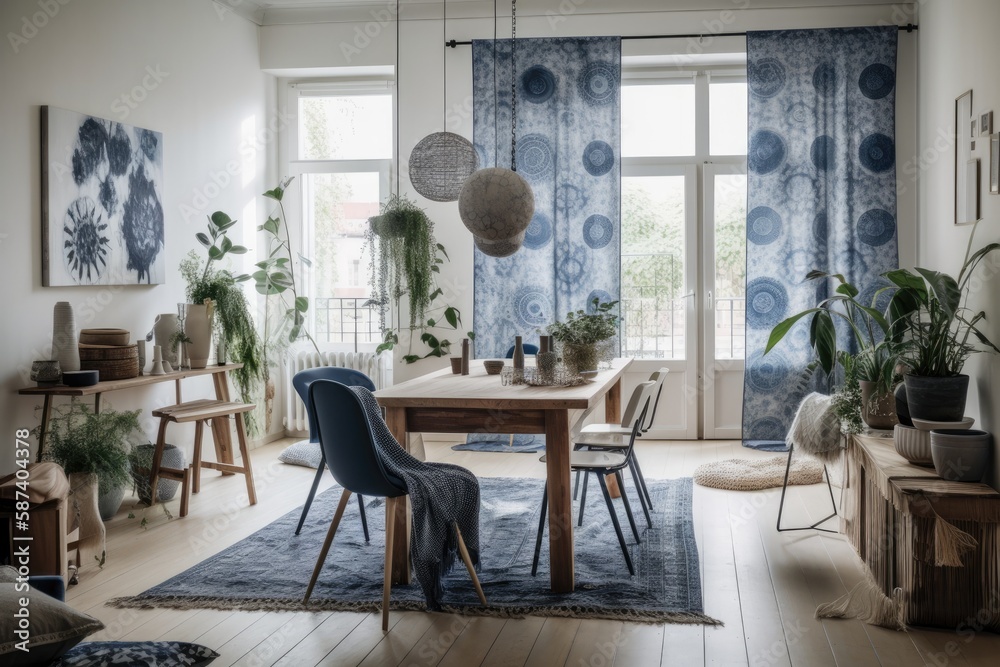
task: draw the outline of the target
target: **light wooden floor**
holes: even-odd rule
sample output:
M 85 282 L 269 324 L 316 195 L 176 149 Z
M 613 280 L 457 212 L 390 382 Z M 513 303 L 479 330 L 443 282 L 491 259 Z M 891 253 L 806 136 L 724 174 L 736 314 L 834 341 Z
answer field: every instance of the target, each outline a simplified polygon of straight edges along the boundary
M 651 625 L 591 620 L 529 618 L 510 620 L 413 612 L 391 613 L 389 634 L 381 634 L 379 614 L 141 610 L 120 610 L 103 606 L 108 598 L 137 594 L 242 539 L 303 502 L 313 471 L 276 462 L 282 442 L 253 451 L 259 504 L 249 508 L 235 500 L 244 489 L 241 477 L 222 478 L 206 470 L 201 493 L 192 498 L 191 513 L 184 519 L 167 520 L 158 510 L 147 510 L 148 528 L 139 528 L 139 519 L 126 519 L 127 505 L 109 525 L 107 562 L 103 570 L 85 565 L 80 584 L 68 590 L 69 604 L 101 619 L 107 627 L 96 639 L 197 641 L 222 653 L 212 667 L 341 665 L 548 666 L 765 665 L 844 666 L 995 665 L 1000 654 L 1000 635 L 919 629 L 902 634 L 848 620 L 818 621 L 812 617 L 816 605 L 837 598 L 862 578 L 861 564 L 849 544 L 839 536 L 810 532 L 777 534 L 774 529 L 779 492 L 736 493 L 695 487 L 694 511 L 706 613 L 725 622 L 724 628 L 695 625 Z M 764 456 L 729 442 L 650 442 L 639 445 L 644 469 L 649 478 L 688 476 L 700 463 L 732 457 Z M 532 455 L 455 452 L 442 443 L 427 443 L 428 458 L 463 465 L 483 476 L 544 476 L 544 466 Z M 825 486 L 792 487 L 790 522 L 823 517 Z M 613 535 L 609 534 L 609 554 L 618 554 Z M 316 506 L 312 516 L 334 510 Z M 381 577 L 381 563 L 372 565 Z

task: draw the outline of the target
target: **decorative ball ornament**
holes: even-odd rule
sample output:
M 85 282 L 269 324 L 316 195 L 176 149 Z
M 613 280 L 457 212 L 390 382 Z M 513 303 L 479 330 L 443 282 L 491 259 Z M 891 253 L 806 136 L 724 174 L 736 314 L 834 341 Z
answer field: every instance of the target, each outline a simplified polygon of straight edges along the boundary
M 464 183 L 468 177 L 478 169 L 479 159 L 472 143 L 460 135 L 449 132 L 435 132 L 421 139 L 410 154 L 408 168 L 410 180 L 414 188 L 419 194 L 432 201 L 443 202 L 454 201 L 458 199 Z
M 522 246 L 526 232 L 522 232 L 509 239 L 504 239 L 496 241 L 488 241 L 474 235 L 475 245 L 480 251 L 489 256 L 497 258 L 501 258 L 508 257 L 516 253 Z
M 490 242 L 511 240 L 520 234 L 523 242 L 523 234 L 530 224 L 534 211 L 534 195 L 527 181 L 513 170 L 502 168 L 487 168 L 476 171 L 466 180 L 458 200 L 460 217 L 467 228 L 479 240 Z

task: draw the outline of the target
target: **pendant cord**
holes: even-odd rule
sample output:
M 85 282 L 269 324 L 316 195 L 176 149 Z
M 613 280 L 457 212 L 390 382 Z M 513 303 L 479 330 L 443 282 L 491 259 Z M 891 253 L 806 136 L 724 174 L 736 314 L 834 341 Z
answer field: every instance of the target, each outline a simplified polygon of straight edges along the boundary
M 396 0 L 395 6 L 396 12 L 396 38 L 395 69 L 395 93 L 394 97 L 395 131 L 395 162 L 396 172 L 395 187 L 397 198 L 400 193 L 400 166 L 399 161 L 400 153 L 399 142 L 400 144 L 399 127 L 399 105 L 400 89 L 399 84 L 400 56 L 400 19 L 399 0 Z
M 511 170 L 516 172 L 516 96 L 516 0 L 512 0 L 511 54 L 511 105 L 512 109 L 511 114 Z
M 494 31 L 492 44 L 493 58 L 493 77 L 494 109 L 494 167 L 498 167 L 499 143 L 498 120 L 498 95 L 497 72 L 497 55 L 496 51 L 497 43 L 497 33 L 498 13 L 497 4 L 498 0 L 494 0 Z
M 442 116 L 442 132 L 447 132 L 447 51 L 445 51 L 442 65 L 443 71 L 443 93 Z M 447 11 L 446 4 L 447 0 L 442 0 L 443 13 L 442 32 L 443 39 L 447 34 L 446 26 L 447 24 Z

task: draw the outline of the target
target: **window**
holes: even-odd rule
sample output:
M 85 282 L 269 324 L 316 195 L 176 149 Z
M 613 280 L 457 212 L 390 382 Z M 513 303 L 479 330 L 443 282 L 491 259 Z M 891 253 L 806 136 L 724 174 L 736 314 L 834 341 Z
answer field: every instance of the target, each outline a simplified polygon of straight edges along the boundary
M 622 154 L 626 157 L 667 156 L 695 156 L 695 127 L 696 123 L 695 86 L 692 78 L 683 78 L 674 83 L 623 86 L 621 93 L 622 121 Z
M 312 332 L 317 341 L 328 343 L 378 343 L 378 314 L 366 304 L 371 293 L 367 272 L 368 260 L 363 256 L 364 234 L 368 218 L 378 214 L 381 202 L 388 196 L 393 144 L 393 96 L 388 81 L 344 86 L 330 84 L 292 84 L 289 88 L 289 105 L 295 109 L 297 121 L 292 131 L 290 171 L 298 180 L 297 196 L 288 205 L 297 209 L 302 245 L 312 264 L 303 282 L 311 300 Z

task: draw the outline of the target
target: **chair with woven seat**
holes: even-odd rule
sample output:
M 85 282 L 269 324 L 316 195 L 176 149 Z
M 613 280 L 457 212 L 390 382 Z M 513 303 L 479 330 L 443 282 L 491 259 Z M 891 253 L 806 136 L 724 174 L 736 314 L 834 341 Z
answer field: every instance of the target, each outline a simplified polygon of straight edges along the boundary
M 628 464 L 635 441 L 646 414 L 656 383 L 651 381 L 638 384 L 631 397 L 626 412 L 634 417 L 628 446 L 624 452 L 600 451 L 571 451 L 570 456 L 570 469 L 584 474 L 585 483 L 591 473 L 597 475 L 629 572 L 634 575 L 635 571 L 610 493 L 604 476 L 614 474 L 619 485 L 624 506 L 636 543 L 641 540 L 634 520 L 621 472 Z M 539 523 L 532 567 L 532 576 L 536 576 L 548 503 L 547 483 L 543 491 Z M 583 509 L 583 501 L 581 500 L 580 516 L 582 523 Z M 544 455 L 540 460 L 544 462 L 548 459 Z
M 620 424 L 598 423 L 585 426 L 574 438 L 574 448 L 579 449 L 621 451 L 628 447 L 633 417 L 626 411 Z M 628 465 L 640 497 L 640 501 L 648 526 L 652 527 L 651 515 L 652 504 L 637 455 L 633 448 Z M 663 383 L 669 370 L 664 367 L 650 374 L 649 381 L 656 382 L 651 399 L 650 407 L 637 435 L 639 438 L 652 427 L 658 403 L 662 394 Z M 573 496 L 575 500 L 580 482 L 580 473 L 577 473 Z M 586 484 L 584 486 L 582 505 L 586 498 Z M 582 513 L 579 521 L 582 526 Z
M 398 502 L 404 501 L 409 492 L 405 481 L 389 472 L 383 463 L 375 442 L 375 436 L 360 399 L 348 386 L 331 380 L 316 380 L 308 388 L 309 403 L 317 416 L 317 432 L 326 462 L 334 478 L 344 489 L 317 561 L 302 603 L 308 602 L 328 554 L 351 493 L 386 498 L 386 526 L 382 618 L 382 630 L 388 631 L 388 612 L 390 596 L 394 534 L 393 525 Z M 485 606 L 487 603 L 461 532 L 456 521 L 453 525 L 460 555 L 470 575 L 481 603 Z
M 320 379 L 336 381 L 347 386 L 362 386 L 372 391 L 376 389 L 372 380 L 362 372 L 346 368 L 330 366 L 323 366 L 300 371 L 293 376 L 292 383 L 298 395 L 306 406 L 309 425 L 309 442 L 319 444 L 319 440 L 315 417 L 308 399 L 308 388 L 312 382 Z M 310 509 L 326 466 L 323 452 L 321 447 L 321 458 L 294 534 L 299 534 Z M 365 542 L 369 541 L 369 534 L 363 496 L 359 493 L 357 497 Z

